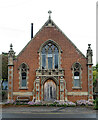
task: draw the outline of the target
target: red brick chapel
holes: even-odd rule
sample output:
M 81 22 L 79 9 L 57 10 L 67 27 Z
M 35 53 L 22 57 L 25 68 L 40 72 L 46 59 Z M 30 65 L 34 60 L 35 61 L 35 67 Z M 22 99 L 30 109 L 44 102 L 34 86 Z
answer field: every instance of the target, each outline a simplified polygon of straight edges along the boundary
M 45 24 L 42 27 L 35 35 L 33 38 L 33 24 L 31 24 L 31 39 L 28 43 L 17 56 L 16 58 L 15 56 L 15 52 L 14 52 L 12 44 L 10 46 L 10 50 L 8 56 L 8 100 L 16 100 L 20 98 L 24 98 L 24 99 L 28 97 L 30 101 L 34 100 L 39 101 L 52 101 L 56 100 L 65 101 L 71 101 L 76 102 L 74 101 L 82 99 L 89 100 L 93 100 L 93 88 L 92 61 L 92 51 L 91 46 L 89 43 L 86 55 L 86 56 L 82 54 L 82 53 L 74 44 L 62 31 L 53 21 L 51 18 L 51 11 L 49 11 L 49 17 Z

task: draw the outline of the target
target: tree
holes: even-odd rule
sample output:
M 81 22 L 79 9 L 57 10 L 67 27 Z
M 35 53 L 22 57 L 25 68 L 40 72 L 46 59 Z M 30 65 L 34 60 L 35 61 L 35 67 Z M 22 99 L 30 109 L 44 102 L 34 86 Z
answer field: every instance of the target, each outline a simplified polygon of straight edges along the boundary
M 7 82 L 8 78 L 8 53 L 2 53 L 0 56 L 0 88 L 3 87 L 2 84 L 5 79 Z
M 95 67 L 94 65 L 93 68 L 93 85 L 95 86 L 96 85 L 96 81 L 98 78 L 98 62 Z

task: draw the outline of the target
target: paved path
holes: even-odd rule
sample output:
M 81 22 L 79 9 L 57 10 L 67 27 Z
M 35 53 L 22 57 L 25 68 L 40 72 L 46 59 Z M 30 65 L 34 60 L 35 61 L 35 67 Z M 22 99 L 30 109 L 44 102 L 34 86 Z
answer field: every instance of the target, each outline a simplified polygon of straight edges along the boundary
M 3 118 L 93 118 L 93 120 L 96 118 L 96 111 L 91 108 L 81 107 L 65 107 L 67 108 L 61 107 L 50 107 L 42 106 L 44 107 L 40 106 L 42 107 L 6 107 L 2 109 L 2 114 Z
M 81 113 L 90 113 L 88 114 L 92 113 L 96 113 L 96 110 L 91 109 L 93 108 L 79 107 L 53 107 L 41 106 L 39 107 L 6 107 L 2 109 L 3 110 L 1 111 L 5 113 L 6 112 L 10 113 L 8 112 L 57 112 L 72 113 L 78 113 L 76 114 Z

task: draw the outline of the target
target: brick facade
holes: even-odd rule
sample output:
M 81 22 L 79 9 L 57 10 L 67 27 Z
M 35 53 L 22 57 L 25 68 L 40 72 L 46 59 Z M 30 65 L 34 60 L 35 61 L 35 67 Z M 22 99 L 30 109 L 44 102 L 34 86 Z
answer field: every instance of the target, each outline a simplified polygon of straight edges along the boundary
M 93 94 L 89 87 L 93 86 L 90 83 L 89 85 L 89 81 L 90 78 L 92 82 L 92 69 L 89 69 L 90 67 L 87 63 L 88 63 L 88 60 L 78 49 L 64 34 L 55 24 L 49 17 L 49 19 L 34 37 L 24 48 L 13 62 L 13 70 L 9 66 L 9 84 L 11 84 L 11 82 L 13 82 L 12 88 L 9 88 L 9 91 L 11 90 L 13 97 L 12 99 L 16 100 L 17 98 L 17 96 L 26 96 L 30 97 L 30 101 L 31 100 L 35 98 L 38 101 L 43 101 L 44 99 L 44 86 L 45 82 L 50 79 L 54 81 L 56 85 L 56 99 L 64 101 L 64 100 L 75 101 L 80 99 L 84 99 L 88 100 L 89 99 L 93 99 L 91 95 Z M 59 53 L 59 69 L 55 70 L 42 70 L 40 64 L 41 60 L 40 55 L 41 55 L 40 51 L 42 46 L 46 43 L 49 43 L 47 42 L 51 42 L 57 45 L 60 50 Z M 74 63 L 79 63 L 81 66 L 81 82 L 80 80 L 81 87 L 79 88 L 74 88 L 73 79 L 73 71 L 72 67 Z M 28 68 L 27 83 L 27 87 L 26 89 L 20 88 L 20 72 L 19 68 L 22 63 L 23 63 L 27 64 Z M 88 72 L 88 68 L 89 70 L 90 74 Z M 13 80 L 11 81 L 11 80 L 13 76 Z M 12 75 L 10 75 L 10 74 L 14 74 Z M 91 74 L 91 79 L 90 77 Z M 8 93 L 11 94 L 10 92 Z M 89 75 L 89 79 L 88 78 Z

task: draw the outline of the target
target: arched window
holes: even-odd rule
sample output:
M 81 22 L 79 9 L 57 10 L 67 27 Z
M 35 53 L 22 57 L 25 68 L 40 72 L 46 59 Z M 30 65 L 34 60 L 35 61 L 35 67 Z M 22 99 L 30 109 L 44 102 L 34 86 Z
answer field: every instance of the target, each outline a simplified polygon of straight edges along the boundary
M 41 64 L 42 62 L 42 69 L 58 69 L 59 65 L 59 51 L 57 47 L 53 44 L 51 43 L 49 43 L 43 47 L 41 52 L 42 60 Z
M 20 75 L 20 88 L 27 88 L 27 80 L 28 72 L 28 68 L 26 64 L 24 62 L 22 65 L 21 63 L 20 69 L 20 73 L 19 71 Z
M 81 65 L 79 63 L 75 63 L 73 66 L 73 74 L 74 82 L 73 80 L 74 84 L 74 87 L 81 87 L 80 82 L 81 76 L 80 72 L 81 74 Z

